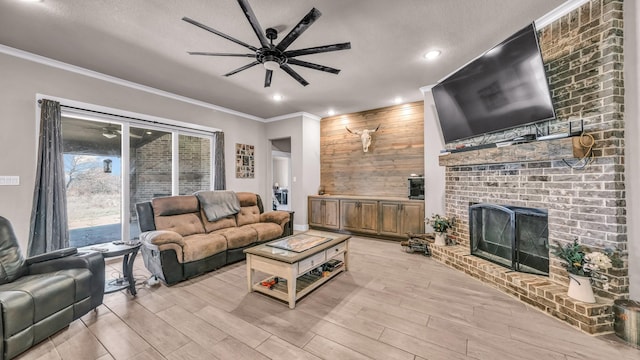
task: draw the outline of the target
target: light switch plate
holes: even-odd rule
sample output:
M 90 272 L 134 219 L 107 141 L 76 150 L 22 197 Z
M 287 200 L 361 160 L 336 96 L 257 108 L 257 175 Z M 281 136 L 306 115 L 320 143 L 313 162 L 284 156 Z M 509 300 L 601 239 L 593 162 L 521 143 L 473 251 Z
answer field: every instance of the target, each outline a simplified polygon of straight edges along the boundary
M 0 176 L 0 186 L 3 185 L 8 186 L 6 185 L 11 185 L 15 186 L 20 184 L 20 177 L 18 176 Z

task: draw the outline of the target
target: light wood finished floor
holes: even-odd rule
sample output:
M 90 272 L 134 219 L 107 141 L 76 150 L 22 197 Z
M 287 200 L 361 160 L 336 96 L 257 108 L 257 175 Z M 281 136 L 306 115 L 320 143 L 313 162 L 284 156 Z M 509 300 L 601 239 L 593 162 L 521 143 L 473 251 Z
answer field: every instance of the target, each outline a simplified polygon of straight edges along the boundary
M 106 295 L 103 305 L 21 356 L 21 359 L 239 359 L 414 359 L 481 359 L 636 360 L 640 359 L 640 351 L 622 343 L 613 335 L 594 337 L 582 333 L 468 276 L 446 267 L 423 255 L 403 253 L 398 243 L 355 237 L 351 241 L 350 271 L 338 276 L 299 302 L 294 311 L 285 304 L 256 293 L 247 293 L 244 261 L 174 286 L 141 287 L 136 299 L 123 292 Z M 143 280 L 147 275 L 142 262 L 137 259 L 135 275 Z M 118 270 L 121 263 L 110 261 L 107 277 Z

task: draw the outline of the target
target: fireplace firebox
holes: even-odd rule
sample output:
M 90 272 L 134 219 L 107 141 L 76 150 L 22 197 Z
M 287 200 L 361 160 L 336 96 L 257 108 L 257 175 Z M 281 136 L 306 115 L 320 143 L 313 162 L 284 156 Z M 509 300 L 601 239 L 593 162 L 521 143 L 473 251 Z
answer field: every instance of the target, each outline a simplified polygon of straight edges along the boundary
M 470 206 L 469 211 L 470 242 L 471 254 L 517 271 L 545 275 L 549 273 L 548 217 L 546 210 L 513 206 L 504 206 L 492 204 L 475 204 Z

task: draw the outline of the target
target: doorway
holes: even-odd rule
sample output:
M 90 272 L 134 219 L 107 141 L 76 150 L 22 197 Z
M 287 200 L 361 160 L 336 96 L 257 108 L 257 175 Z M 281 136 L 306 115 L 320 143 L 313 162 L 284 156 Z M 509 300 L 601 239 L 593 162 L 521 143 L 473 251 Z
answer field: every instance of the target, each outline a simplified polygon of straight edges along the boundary
M 291 166 L 291 138 L 284 138 L 280 139 L 271 140 L 272 146 L 272 179 L 271 183 L 272 187 L 272 210 L 285 210 L 290 211 L 292 207 L 291 204 L 292 199 L 291 182 L 292 175 Z

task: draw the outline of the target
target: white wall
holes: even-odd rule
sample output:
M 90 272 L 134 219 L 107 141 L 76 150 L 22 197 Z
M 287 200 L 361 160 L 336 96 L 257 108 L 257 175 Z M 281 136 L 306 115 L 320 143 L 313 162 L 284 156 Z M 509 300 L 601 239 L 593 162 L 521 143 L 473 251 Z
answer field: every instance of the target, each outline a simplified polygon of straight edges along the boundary
M 291 177 L 292 181 L 289 188 L 289 202 L 291 210 L 295 212 L 294 219 L 294 230 L 308 230 L 307 207 L 307 195 L 317 194 L 320 178 L 320 125 L 319 120 L 305 114 L 299 114 L 290 118 L 272 122 L 266 124 L 266 140 L 291 137 Z
M 425 157 L 424 161 L 425 177 L 425 216 L 429 217 L 433 214 L 445 215 L 445 167 L 439 166 L 439 158 L 440 150 L 445 148 L 445 145 L 436 111 L 432 93 L 430 87 L 425 87 L 421 89 L 424 95 L 424 147 Z M 426 233 L 432 231 L 427 223 Z
M 266 199 L 266 170 L 270 168 L 271 150 L 264 140 L 265 124 L 231 114 L 149 93 L 5 54 L 0 52 L 0 141 L 0 175 L 20 175 L 20 186 L 0 186 L 0 215 L 11 220 L 24 252 L 27 246 L 34 184 L 37 145 L 36 140 L 37 93 L 103 106 L 221 129 L 225 132 L 225 143 L 227 184 L 229 189 L 256 192 Z M 235 143 L 256 144 L 256 179 L 236 179 L 234 165 Z
M 624 71 L 625 93 L 625 171 L 627 202 L 627 213 L 629 260 L 630 298 L 640 302 L 640 225 L 638 221 L 640 217 L 640 109 L 639 103 L 640 95 L 640 73 L 638 66 L 640 59 L 640 52 L 638 45 L 640 38 L 640 28 L 637 24 L 640 20 L 640 7 L 636 1 L 624 1 L 624 8 Z

